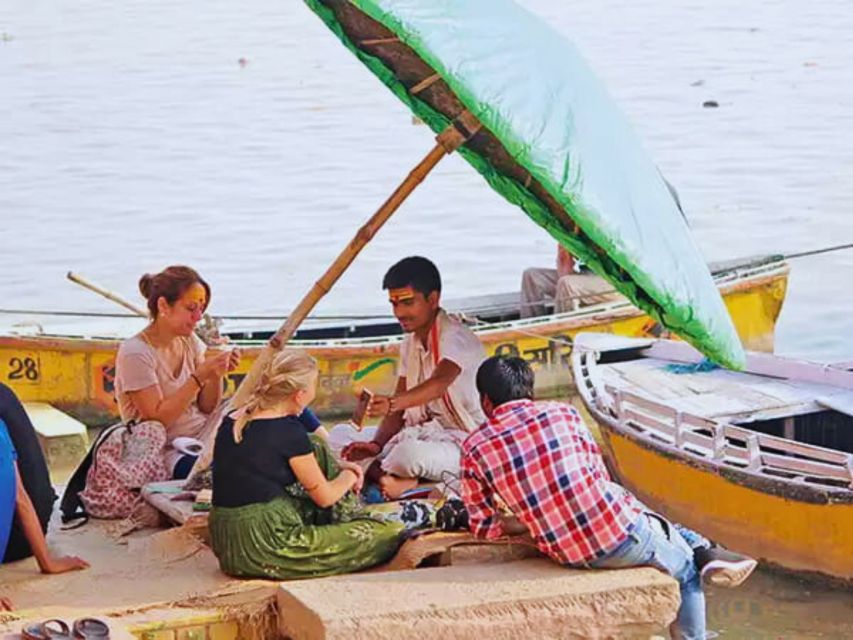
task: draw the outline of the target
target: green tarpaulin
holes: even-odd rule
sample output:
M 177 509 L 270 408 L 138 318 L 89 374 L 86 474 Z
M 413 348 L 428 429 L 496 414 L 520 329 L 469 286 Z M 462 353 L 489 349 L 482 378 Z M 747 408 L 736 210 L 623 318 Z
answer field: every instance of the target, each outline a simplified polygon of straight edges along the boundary
M 469 143 L 459 151 L 494 188 L 647 313 L 718 362 L 733 368 L 743 368 L 745 355 L 729 315 L 682 216 L 657 169 L 626 120 L 573 45 L 541 20 L 510 0 L 304 0 L 352 52 L 437 133 L 452 121 L 455 100 L 477 117 L 488 131 L 488 141 Z

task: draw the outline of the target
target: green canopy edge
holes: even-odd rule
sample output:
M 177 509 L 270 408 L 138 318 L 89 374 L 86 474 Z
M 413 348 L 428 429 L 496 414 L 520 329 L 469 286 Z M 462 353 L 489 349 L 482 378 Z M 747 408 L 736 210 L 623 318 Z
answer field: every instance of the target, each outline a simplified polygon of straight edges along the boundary
M 666 300 L 669 296 L 641 273 L 633 275 L 637 282 L 630 280 L 624 268 L 611 256 L 617 249 L 607 236 L 594 239 L 579 229 L 568 230 L 542 200 L 517 181 L 498 172 L 489 160 L 466 145 L 458 151 L 485 179 L 491 187 L 510 202 L 520 207 L 533 221 L 544 229 L 574 255 L 581 259 L 595 272 L 605 277 L 624 295 L 657 322 L 681 335 L 714 360 L 732 368 L 740 368 L 741 363 L 733 361 L 725 348 L 716 348 L 717 342 L 694 317 L 689 307 L 674 305 L 669 309 L 662 307 L 646 290 Z M 352 41 L 334 11 L 322 0 L 303 0 L 348 49 L 419 118 L 438 134 L 452 122 L 448 117 L 411 93 L 381 59 L 366 52 Z M 477 105 L 477 100 L 468 94 L 464 86 L 458 86 L 443 70 L 440 61 L 434 60 L 427 51 L 419 50 L 417 40 L 409 37 L 403 28 L 390 17 L 377 11 L 371 16 L 371 5 L 356 0 L 353 5 L 397 36 L 437 73 L 465 105 Z M 579 209 L 548 176 L 527 169 L 564 209 L 568 218 L 573 219 Z M 512 149 L 504 140 L 500 140 L 517 163 L 523 156 L 523 149 Z M 487 129 L 492 129 L 496 123 L 489 123 L 489 115 L 472 111 Z

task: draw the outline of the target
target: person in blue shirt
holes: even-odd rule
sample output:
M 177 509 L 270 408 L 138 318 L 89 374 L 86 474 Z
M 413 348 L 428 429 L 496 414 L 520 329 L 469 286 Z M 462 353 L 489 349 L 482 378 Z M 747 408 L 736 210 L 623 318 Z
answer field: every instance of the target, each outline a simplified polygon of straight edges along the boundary
M 16 453 L 4 422 L 0 419 L 0 558 L 4 557 L 15 512 L 16 486 Z M 0 597 L 0 611 L 10 608 L 9 601 Z
M 4 420 L 0 417 L 0 558 L 5 556 L 10 535 L 15 525 L 20 529 L 38 563 L 40 570 L 47 574 L 57 574 L 87 568 L 89 564 L 80 558 L 73 556 L 55 556 L 49 552 L 41 522 L 31 499 L 24 486 L 17 463 L 17 453 Z M 11 602 L 0 595 L 0 610 L 11 610 Z

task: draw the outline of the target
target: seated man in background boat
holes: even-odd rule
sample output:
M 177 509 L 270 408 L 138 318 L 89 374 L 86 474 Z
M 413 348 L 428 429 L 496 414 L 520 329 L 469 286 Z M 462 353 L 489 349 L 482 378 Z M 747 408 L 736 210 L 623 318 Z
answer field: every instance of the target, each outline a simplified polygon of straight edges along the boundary
M 556 268 L 528 268 L 522 274 L 520 313 L 521 319 L 540 316 L 547 314 L 546 302 L 554 301 L 554 313 L 563 313 L 576 310 L 580 307 L 624 299 L 612 285 L 580 263 L 559 243 Z M 660 174 L 672 198 L 683 218 L 687 222 L 678 193 L 672 184 Z
M 611 284 L 579 263 L 562 245 L 558 245 L 556 268 L 528 268 L 522 274 L 520 314 L 523 319 L 547 314 L 546 302 L 554 300 L 554 313 L 564 313 L 575 310 L 581 306 L 585 306 L 618 300 L 623 297 L 615 291 Z
M 663 571 L 679 581 L 682 605 L 670 630 L 674 638 L 705 639 L 705 607 L 702 578 L 718 586 L 736 586 L 745 580 L 756 566 L 755 560 L 712 546 L 703 536 L 671 523 L 646 507 L 628 491 L 611 480 L 597 444 L 573 406 L 554 402 L 533 403 L 534 373 L 524 359 L 495 357 L 488 358 L 477 371 L 476 382 L 487 421 L 463 443 L 462 494 L 471 532 L 478 537 L 492 539 L 507 534 L 530 533 L 540 550 L 562 565 L 580 568 L 619 568 L 650 565 Z
M 441 284 L 440 273 L 432 262 L 422 257 L 407 257 L 391 267 L 384 277 L 383 289 L 387 290 L 393 311 L 406 335 L 401 346 L 398 367 L 398 381 L 393 395 L 375 395 L 368 408 L 368 415 L 384 417 L 372 441 L 354 442 L 343 448 L 342 457 L 355 461 L 376 457 L 367 478 L 377 481 L 384 497 L 393 499 L 417 485 L 420 480 L 439 481 L 458 476 L 461 442 L 484 420 L 474 382 L 477 368 L 485 357 L 485 351 L 474 333 L 458 320 L 450 317 L 440 306 Z

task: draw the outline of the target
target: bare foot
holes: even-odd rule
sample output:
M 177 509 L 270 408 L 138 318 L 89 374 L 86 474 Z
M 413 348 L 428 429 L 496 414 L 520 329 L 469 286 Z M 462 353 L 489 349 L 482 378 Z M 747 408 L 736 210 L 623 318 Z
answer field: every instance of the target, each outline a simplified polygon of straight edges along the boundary
M 405 492 L 418 486 L 419 482 L 417 478 L 404 478 L 387 474 L 380 477 L 378 482 L 381 493 L 387 500 L 396 500 Z

